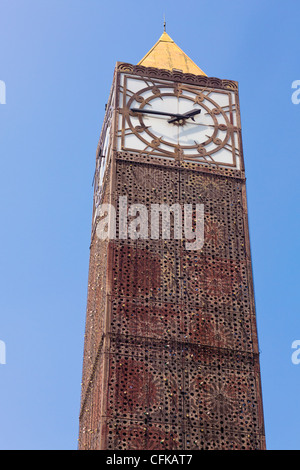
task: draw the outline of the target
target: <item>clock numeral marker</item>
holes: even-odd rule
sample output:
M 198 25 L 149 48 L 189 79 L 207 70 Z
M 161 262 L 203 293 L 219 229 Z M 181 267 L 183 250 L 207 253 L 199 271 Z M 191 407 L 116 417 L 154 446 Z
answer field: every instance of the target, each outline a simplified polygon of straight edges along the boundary
M 211 155 L 207 153 L 207 151 L 203 145 L 198 143 L 197 141 L 194 141 L 197 146 L 197 152 L 199 153 L 199 157 L 196 157 L 196 161 L 197 160 L 201 159 L 201 161 L 203 160 L 208 164 L 214 163 L 215 164 L 218 166 L 216 162 L 213 159 Z M 191 157 L 186 157 L 187 160 L 195 160 L 195 156 Z
M 174 84 L 174 94 L 178 97 L 180 97 L 182 94 L 183 88 L 181 84 Z
M 199 93 L 199 94 L 195 96 L 194 100 L 194 104 L 201 104 L 205 99 L 204 95 L 203 93 Z
M 198 144 L 197 151 L 201 156 L 205 157 L 207 156 L 207 152 L 204 146 L 200 144 L 199 146 Z
M 144 148 L 144 149 L 139 152 L 141 154 L 150 156 L 151 154 L 155 154 L 155 152 L 159 147 L 162 140 L 162 137 L 154 139 Z
M 216 108 L 212 108 L 212 109 L 208 111 L 205 113 L 203 114 L 206 115 L 219 115 L 221 111 L 219 110 L 221 109 Z
M 195 97 L 194 102 L 199 104 L 203 102 L 212 92 L 211 90 L 208 91 L 207 87 L 204 87 L 199 93 L 198 91 Z M 194 93 L 196 92 L 194 90 L 190 90 Z

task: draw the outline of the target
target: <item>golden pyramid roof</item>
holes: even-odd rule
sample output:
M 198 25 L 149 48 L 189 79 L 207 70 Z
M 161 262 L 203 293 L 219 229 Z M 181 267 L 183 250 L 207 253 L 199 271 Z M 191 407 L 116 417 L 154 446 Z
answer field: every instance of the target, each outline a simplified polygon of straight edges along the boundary
M 174 70 L 172 69 L 180 70 L 184 73 L 190 73 L 198 75 L 206 75 L 178 46 L 164 30 L 164 32 L 156 43 L 138 64 L 147 67 L 152 67 L 161 69 Z

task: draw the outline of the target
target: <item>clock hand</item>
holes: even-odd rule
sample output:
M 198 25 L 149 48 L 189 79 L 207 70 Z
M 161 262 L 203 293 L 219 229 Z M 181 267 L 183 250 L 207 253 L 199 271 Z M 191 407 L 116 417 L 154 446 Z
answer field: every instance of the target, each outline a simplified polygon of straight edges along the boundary
M 180 118 L 178 119 L 182 118 L 183 115 L 179 114 L 177 114 L 165 112 L 156 111 L 144 109 L 134 108 L 129 109 L 133 112 L 138 113 L 143 113 L 161 115 L 166 116 Z
M 194 116 L 200 113 L 201 113 L 201 109 L 193 110 L 183 114 L 172 113 L 157 111 L 150 110 L 137 108 L 132 108 L 130 109 L 132 112 L 139 113 L 143 113 L 159 115 L 172 117 L 172 119 L 167 121 L 169 122 L 167 123 L 172 123 L 177 121 L 181 119 L 186 119 L 191 117 L 194 122 Z
M 193 118 L 192 119 L 194 122 L 194 116 L 201 113 L 201 109 L 196 109 L 198 110 L 192 110 L 181 115 L 175 117 L 168 121 L 170 123 L 176 122 L 177 121 L 181 119 Z

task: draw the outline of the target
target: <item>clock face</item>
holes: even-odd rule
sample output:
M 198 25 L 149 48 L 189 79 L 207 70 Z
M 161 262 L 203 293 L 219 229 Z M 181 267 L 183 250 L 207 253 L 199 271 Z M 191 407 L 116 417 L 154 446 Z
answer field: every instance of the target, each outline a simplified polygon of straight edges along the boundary
M 171 159 L 187 161 L 193 161 L 228 167 L 240 168 L 240 159 L 237 108 L 234 91 L 208 88 L 154 79 L 148 79 L 123 75 L 120 87 L 120 113 L 118 135 L 118 149 Z
M 96 165 L 95 172 L 93 180 L 94 190 L 94 208 L 96 209 L 101 202 L 103 193 L 103 183 L 106 170 L 108 163 L 110 159 L 110 155 L 112 146 L 112 120 L 113 110 L 115 106 L 114 98 L 115 98 L 113 94 L 110 95 L 109 101 L 106 107 L 106 112 L 103 125 L 101 134 L 98 145 L 97 152 Z

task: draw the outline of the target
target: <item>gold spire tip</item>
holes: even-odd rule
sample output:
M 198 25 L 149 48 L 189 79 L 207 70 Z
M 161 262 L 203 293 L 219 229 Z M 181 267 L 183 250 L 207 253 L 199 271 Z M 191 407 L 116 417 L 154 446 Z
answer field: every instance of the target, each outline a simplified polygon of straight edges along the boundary
M 146 55 L 140 60 L 138 64 L 147 67 L 152 67 L 162 69 L 167 69 L 172 71 L 173 69 L 180 70 L 185 73 L 190 73 L 198 75 L 206 75 L 179 47 L 166 32 L 166 26 L 165 15 L 164 18 L 164 31 L 159 39 Z

